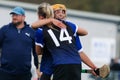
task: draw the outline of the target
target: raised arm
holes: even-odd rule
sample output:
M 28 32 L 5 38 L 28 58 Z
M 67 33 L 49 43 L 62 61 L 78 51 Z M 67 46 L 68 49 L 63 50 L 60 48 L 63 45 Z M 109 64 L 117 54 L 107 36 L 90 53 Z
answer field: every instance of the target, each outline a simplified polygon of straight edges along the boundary
M 33 29 L 35 29 L 47 24 L 52 23 L 58 27 L 62 28 L 66 28 L 66 25 L 62 23 L 62 22 L 58 20 L 53 18 L 48 18 L 50 19 L 44 19 L 38 20 L 33 23 L 31 24 L 33 25 L 31 25 Z
M 84 29 L 80 27 L 78 27 L 77 35 L 78 34 L 80 36 L 84 36 L 88 34 L 87 30 Z

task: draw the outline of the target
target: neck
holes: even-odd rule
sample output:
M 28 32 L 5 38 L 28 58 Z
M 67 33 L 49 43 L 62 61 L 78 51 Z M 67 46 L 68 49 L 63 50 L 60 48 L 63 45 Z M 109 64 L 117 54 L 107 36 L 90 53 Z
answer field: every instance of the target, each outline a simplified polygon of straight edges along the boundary
M 20 29 L 24 27 L 24 23 L 22 23 L 18 25 L 15 27 L 18 29 Z

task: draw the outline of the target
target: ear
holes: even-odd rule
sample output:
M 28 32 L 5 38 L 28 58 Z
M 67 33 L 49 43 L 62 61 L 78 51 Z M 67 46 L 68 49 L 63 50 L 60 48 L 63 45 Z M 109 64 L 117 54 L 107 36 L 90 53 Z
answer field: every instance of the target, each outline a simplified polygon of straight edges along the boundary
M 24 15 L 23 15 L 23 19 L 24 21 L 26 16 Z

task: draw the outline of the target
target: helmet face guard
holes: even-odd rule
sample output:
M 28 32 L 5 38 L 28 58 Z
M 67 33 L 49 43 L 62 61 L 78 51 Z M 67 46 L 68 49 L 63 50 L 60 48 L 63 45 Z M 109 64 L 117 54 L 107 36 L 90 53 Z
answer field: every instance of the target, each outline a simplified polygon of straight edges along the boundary
M 66 9 L 65 5 L 61 4 L 55 4 L 50 7 L 52 7 L 54 12 L 58 10 L 63 10 L 65 13 L 65 19 L 67 14 L 66 13 Z

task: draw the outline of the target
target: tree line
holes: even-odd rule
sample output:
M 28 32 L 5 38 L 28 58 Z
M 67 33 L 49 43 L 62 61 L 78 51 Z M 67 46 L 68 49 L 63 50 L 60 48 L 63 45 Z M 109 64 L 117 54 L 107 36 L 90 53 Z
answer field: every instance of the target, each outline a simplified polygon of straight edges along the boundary
M 60 3 L 66 5 L 66 7 L 70 9 L 74 9 L 78 10 L 87 11 L 101 13 L 109 14 L 114 15 L 120 15 L 120 7 L 119 3 L 120 5 L 120 0 L 12 0 L 15 1 L 25 2 L 38 4 L 44 2 L 46 2 L 52 4 Z

